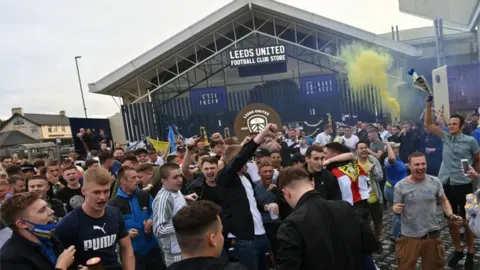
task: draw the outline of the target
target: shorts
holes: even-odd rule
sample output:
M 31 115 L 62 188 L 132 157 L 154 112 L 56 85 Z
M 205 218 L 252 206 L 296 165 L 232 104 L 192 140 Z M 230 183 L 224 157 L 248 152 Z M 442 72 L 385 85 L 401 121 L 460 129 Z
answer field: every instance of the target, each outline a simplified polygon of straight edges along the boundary
M 370 217 L 374 224 L 382 224 L 383 222 L 383 207 L 379 200 L 377 202 L 369 204 L 369 209 Z
M 445 195 L 449 201 L 452 208 L 453 213 L 456 215 L 460 216 L 465 219 L 465 213 L 466 195 L 469 194 L 473 193 L 473 184 L 471 183 L 469 184 L 452 186 L 450 185 L 445 185 L 443 186 Z

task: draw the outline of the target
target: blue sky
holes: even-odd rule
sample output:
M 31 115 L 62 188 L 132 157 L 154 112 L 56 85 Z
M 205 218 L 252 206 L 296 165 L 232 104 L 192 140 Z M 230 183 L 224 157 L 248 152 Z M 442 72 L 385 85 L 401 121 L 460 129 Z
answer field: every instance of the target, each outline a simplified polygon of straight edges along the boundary
M 87 84 L 95 81 L 149 49 L 230 2 L 226 0 L 208 0 L 208 6 L 205 1 L 187 0 L 164 1 L 144 0 L 131 1 L 121 0 L 94 0 L 72 1 L 51 0 L 47 1 L 29 0 L 1 0 L 0 5 L 0 71 L 0 118 L 4 119 L 10 116 L 12 107 L 23 107 L 26 113 L 57 113 L 61 110 L 66 110 L 68 116 L 83 117 L 83 112 L 75 66 L 74 56 L 79 55 L 83 57 L 79 62 L 89 117 L 107 117 L 119 111 L 118 107 L 111 97 L 89 93 Z M 397 0 L 281 0 L 281 2 L 375 33 L 389 32 L 392 25 L 399 25 L 400 30 L 431 25 L 432 22 L 400 13 Z

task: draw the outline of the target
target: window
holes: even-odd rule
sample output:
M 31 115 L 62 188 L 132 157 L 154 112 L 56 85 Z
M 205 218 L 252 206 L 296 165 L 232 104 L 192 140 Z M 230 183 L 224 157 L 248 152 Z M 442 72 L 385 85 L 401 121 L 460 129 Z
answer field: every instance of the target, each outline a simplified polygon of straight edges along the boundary
M 64 126 L 62 126 L 61 130 L 63 131 L 61 132 L 66 132 L 66 127 Z
M 36 134 L 38 132 L 37 127 L 32 127 L 31 129 L 31 133 L 34 134 Z
M 52 127 L 50 125 L 48 128 L 48 132 L 51 133 L 52 131 Z
M 57 127 L 55 125 L 53 128 L 53 132 L 57 132 Z

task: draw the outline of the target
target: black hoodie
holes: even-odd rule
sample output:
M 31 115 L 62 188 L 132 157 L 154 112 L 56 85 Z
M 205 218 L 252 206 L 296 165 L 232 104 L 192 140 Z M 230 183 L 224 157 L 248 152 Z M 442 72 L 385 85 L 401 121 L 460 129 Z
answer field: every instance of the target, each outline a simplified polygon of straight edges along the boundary
M 227 258 L 222 256 L 217 258 L 209 257 L 201 257 L 186 259 L 174 263 L 168 267 L 168 270 L 247 270 L 247 268 L 241 264 L 237 262 L 229 262 Z
M 329 200 L 342 200 L 342 196 L 338 181 L 335 176 L 334 176 L 328 171 L 324 169 L 318 172 L 312 174 L 308 171 L 307 164 L 305 164 L 304 168 L 309 174 L 311 178 L 315 184 L 315 188 L 321 195 L 324 199 Z

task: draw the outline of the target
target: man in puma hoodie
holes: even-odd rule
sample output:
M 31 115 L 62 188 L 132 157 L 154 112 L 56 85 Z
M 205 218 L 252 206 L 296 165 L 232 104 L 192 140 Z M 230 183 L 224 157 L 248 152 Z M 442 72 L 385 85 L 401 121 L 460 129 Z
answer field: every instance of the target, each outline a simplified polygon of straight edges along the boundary
M 201 200 L 192 203 L 185 207 L 179 210 L 173 218 L 173 225 L 175 230 L 178 243 L 182 253 L 183 260 L 176 262 L 169 266 L 168 270 L 247 270 L 247 268 L 241 264 L 236 262 L 229 262 L 227 257 L 221 256 L 224 242 L 224 238 L 222 233 L 223 227 L 219 215 L 220 211 L 220 207 L 214 203 L 207 200 Z

